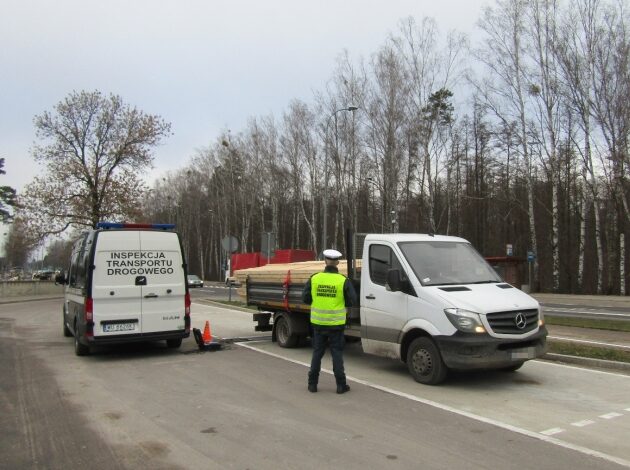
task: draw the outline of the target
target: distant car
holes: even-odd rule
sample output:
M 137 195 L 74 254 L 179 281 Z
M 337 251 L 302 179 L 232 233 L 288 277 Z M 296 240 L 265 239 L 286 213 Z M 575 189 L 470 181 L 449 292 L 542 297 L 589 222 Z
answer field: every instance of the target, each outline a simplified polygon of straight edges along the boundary
M 32 280 L 52 280 L 54 275 L 55 275 L 55 272 L 51 270 L 41 270 L 32 274 Z
M 189 275 L 187 276 L 188 282 L 188 287 L 203 287 L 203 280 L 202 280 L 196 275 Z

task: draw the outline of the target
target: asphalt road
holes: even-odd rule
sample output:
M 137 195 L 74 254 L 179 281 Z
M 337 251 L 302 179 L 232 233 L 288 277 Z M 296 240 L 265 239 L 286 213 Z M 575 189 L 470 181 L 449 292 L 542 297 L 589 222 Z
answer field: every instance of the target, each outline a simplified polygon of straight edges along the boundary
M 235 286 L 230 287 L 223 283 L 213 282 L 208 282 L 206 281 L 203 288 L 191 288 L 189 291 L 193 300 L 198 299 L 223 300 L 229 300 L 231 292 L 231 296 L 232 300 L 240 300 Z
M 630 297 L 622 296 L 600 296 L 578 295 L 552 294 L 532 294 L 541 303 L 545 315 L 554 316 L 575 317 L 601 319 L 630 321 Z
M 252 314 L 193 303 L 193 325 L 200 328 L 208 319 L 216 336 L 227 338 L 257 337 L 258 341 L 229 344 L 221 351 L 200 353 L 190 339 L 176 352 L 159 343 L 103 348 L 87 358 L 74 357 L 71 338 L 62 337 L 59 300 L 0 305 L 0 380 L 0 468 L 95 468 L 197 468 L 407 468 L 596 469 L 630 467 L 630 450 L 627 440 L 630 430 L 630 377 L 555 365 L 539 361 L 530 362 L 515 374 L 483 373 L 458 375 L 439 388 L 416 385 L 399 362 L 365 356 L 357 343 L 347 347 L 346 364 L 352 390 L 346 395 L 335 395 L 332 376 L 322 376 L 319 394 L 310 394 L 305 390 L 309 348 L 285 350 L 270 342 L 265 333 L 253 334 Z

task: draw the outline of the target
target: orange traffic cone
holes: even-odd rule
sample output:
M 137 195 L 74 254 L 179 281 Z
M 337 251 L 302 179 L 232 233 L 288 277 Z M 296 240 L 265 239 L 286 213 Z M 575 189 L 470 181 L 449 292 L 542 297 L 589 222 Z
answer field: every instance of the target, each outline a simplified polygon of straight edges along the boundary
M 221 343 L 215 340 L 212 336 L 210 328 L 209 321 L 206 321 L 204 330 L 203 334 L 201 338 L 201 344 L 199 344 L 200 349 L 205 350 L 216 350 L 221 349 L 222 345 Z
M 209 345 L 213 340 L 210 329 L 209 321 L 206 321 L 204 330 L 203 335 L 203 341 L 204 345 Z

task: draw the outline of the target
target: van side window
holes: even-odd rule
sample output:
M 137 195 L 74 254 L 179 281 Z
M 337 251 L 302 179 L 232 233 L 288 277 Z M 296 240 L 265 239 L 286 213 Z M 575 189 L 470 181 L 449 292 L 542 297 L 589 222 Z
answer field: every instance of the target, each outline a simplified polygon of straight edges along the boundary
M 69 274 L 69 286 L 75 288 L 73 287 L 77 287 L 77 269 L 78 263 L 79 251 L 73 251 L 71 259 Z
M 370 246 L 369 257 L 369 269 L 371 281 L 376 284 L 385 286 L 387 273 L 391 269 L 399 269 L 404 279 L 405 277 L 405 273 L 398 259 L 391 248 L 389 246 L 374 244 Z
M 84 249 L 78 253 L 76 276 L 76 288 L 84 288 L 86 284 L 87 273 L 86 264 L 87 253 Z
M 87 264 L 89 252 L 86 246 L 87 237 L 85 237 L 76 242 L 72 256 L 69 277 L 69 286 L 75 288 L 81 289 L 85 287 L 87 276 Z

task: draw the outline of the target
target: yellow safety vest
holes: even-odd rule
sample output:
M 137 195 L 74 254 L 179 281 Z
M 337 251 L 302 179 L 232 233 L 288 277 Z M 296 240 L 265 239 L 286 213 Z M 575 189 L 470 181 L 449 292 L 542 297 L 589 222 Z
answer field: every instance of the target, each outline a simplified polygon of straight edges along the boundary
M 311 289 L 312 299 L 310 319 L 312 324 L 324 326 L 333 326 L 344 325 L 346 322 L 346 311 L 343 290 L 346 277 L 338 273 L 321 272 L 311 277 Z

